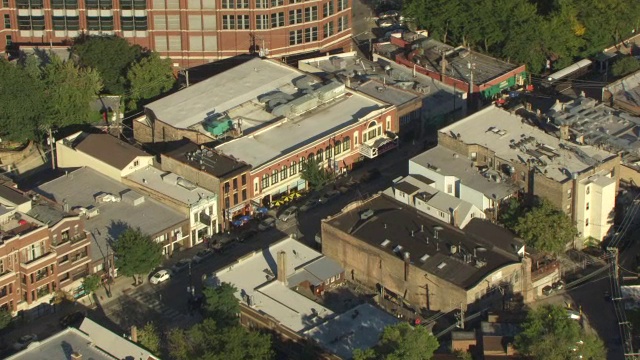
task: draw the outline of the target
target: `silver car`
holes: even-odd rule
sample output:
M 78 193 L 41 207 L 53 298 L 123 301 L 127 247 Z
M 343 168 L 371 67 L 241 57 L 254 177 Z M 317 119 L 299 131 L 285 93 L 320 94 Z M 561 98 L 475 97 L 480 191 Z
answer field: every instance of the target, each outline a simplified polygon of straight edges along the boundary
M 299 209 L 295 206 L 291 206 L 282 213 L 279 217 L 280 220 L 285 222 L 289 220 L 290 219 L 295 217 L 298 210 Z

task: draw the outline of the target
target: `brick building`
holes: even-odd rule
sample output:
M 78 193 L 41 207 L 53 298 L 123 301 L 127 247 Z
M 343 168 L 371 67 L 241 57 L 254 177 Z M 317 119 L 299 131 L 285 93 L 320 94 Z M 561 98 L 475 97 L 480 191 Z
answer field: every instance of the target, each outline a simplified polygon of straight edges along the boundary
M 107 0 L 3 0 L 0 10 L 5 25 L 0 30 L 0 49 L 4 50 L 7 45 L 35 46 L 50 45 L 65 46 L 69 40 L 82 34 L 95 35 L 115 35 L 123 37 L 135 44 L 158 51 L 162 56 L 171 58 L 176 66 L 190 67 L 233 56 L 255 52 L 272 57 L 283 57 L 294 54 L 317 51 L 323 52 L 345 47 L 349 44 L 351 33 L 351 2 L 347 0 L 300 1 L 268 0 Z
M 50 300 L 53 293 L 58 290 L 66 290 L 75 295 L 82 280 L 90 271 L 90 239 L 85 231 L 83 219 L 43 199 L 34 200 L 8 187 L 0 186 L 0 306 L 14 312 L 26 309 Z

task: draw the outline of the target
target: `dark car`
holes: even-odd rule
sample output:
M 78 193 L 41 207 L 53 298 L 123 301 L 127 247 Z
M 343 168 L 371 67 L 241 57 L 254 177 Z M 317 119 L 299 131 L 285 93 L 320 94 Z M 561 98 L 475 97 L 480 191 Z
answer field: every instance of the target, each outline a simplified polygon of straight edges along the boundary
M 197 252 L 197 253 L 192 259 L 194 263 L 198 264 L 202 262 L 208 258 L 213 256 L 214 254 L 213 250 L 208 249 L 204 249 Z
M 60 319 L 59 323 L 61 327 L 66 328 L 72 326 L 74 327 L 79 325 L 85 317 L 83 313 L 79 312 L 74 312 L 65 316 Z
M 376 168 L 368 170 L 362 177 L 361 180 L 363 182 L 367 182 L 371 181 L 380 177 L 381 175 L 380 171 Z
M 239 242 L 243 242 L 252 239 L 258 232 L 257 230 L 253 229 L 249 229 L 239 234 L 236 239 Z
M 549 296 L 555 293 L 555 291 L 553 287 L 551 286 L 544 286 L 542 290 L 542 294 L 546 296 Z
M 561 281 L 554 282 L 552 285 L 553 289 L 556 291 L 563 290 L 565 286 L 565 285 L 564 281 L 560 280 Z
M 183 271 L 189 267 L 191 263 L 191 260 L 189 259 L 182 259 L 172 266 L 171 269 L 174 273 L 178 273 Z
M 14 350 L 22 350 L 27 348 L 30 344 L 38 339 L 36 335 L 34 334 L 28 334 L 30 335 L 25 335 L 23 336 L 15 343 L 13 345 Z
M 329 202 L 341 194 L 340 191 L 336 190 L 330 190 L 322 195 L 319 200 L 320 203 L 324 204 Z
M 298 209 L 302 212 L 305 212 L 316 207 L 320 202 L 320 195 L 316 194 L 314 194 L 309 197 L 303 205 Z

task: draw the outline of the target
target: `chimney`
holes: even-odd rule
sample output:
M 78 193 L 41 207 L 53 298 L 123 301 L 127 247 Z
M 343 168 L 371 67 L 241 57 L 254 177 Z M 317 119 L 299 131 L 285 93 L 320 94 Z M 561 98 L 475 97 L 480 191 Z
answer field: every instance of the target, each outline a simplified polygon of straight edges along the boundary
M 411 261 L 410 260 L 410 254 L 409 252 L 405 252 L 404 255 L 404 279 L 405 281 L 409 281 L 410 265 Z
M 82 354 L 78 353 L 80 352 L 74 351 L 71 355 L 71 360 L 82 360 Z
M 287 284 L 287 263 L 286 252 L 284 251 L 280 251 L 277 256 L 277 280 L 281 282 L 286 286 Z
M 137 343 L 138 339 L 137 338 L 137 328 L 134 324 L 132 327 L 131 325 L 131 331 L 130 329 L 131 335 L 131 341 L 134 341 L 132 342 Z
M 424 232 L 424 225 L 421 225 L 421 230 L 419 231 Z

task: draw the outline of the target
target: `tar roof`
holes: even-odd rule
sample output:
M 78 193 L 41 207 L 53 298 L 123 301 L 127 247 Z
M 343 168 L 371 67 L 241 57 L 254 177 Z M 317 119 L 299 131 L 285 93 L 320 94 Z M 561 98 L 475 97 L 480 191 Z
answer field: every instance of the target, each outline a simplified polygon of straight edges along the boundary
M 422 213 L 385 195 L 379 195 L 353 209 L 341 213 L 326 221 L 331 225 L 382 251 L 404 257 L 408 251 L 412 265 L 463 288 L 470 288 L 494 271 L 507 265 L 519 262 L 518 250 L 522 249 L 521 242 L 511 235 L 509 240 L 504 241 L 502 233 L 499 240 L 495 240 L 493 233 L 504 231 L 500 227 L 479 219 L 472 219 L 463 231 Z M 363 220 L 360 215 L 367 210 L 373 210 L 373 216 Z M 456 246 L 457 251 L 452 255 L 451 246 Z M 465 254 L 471 261 L 464 261 Z
M 79 328 L 83 332 L 89 335 L 97 347 L 107 350 L 111 354 L 117 359 L 139 359 L 143 360 L 156 359 L 158 358 L 145 349 L 117 334 L 107 329 L 88 318 L 85 318 Z
M 382 82 L 374 80 L 370 80 L 361 85 L 356 88 L 357 91 L 361 92 L 387 103 L 399 106 L 418 98 L 418 94 L 392 86 L 388 86 Z
M 356 123 L 374 111 L 383 108 L 383 104 L 367 97 L 356 93 L 344 96 L 327 104 L 321 105 L 317 108 L 295 118 L 282 120 L 250 135 L 239 138 L 220 145 L 216 148 L 223 153 L 244 161 L 256 168 L 288 154 L 296 150 L 330 135 L 343 128 Z
M 212 198 L 216 196 L 213 192 L 197 186 L 173 173 L 163 171 L 151 166 L 135 171 L 126 178 L 144 187 L 147 187 L 189 206 L 197 203 L 202 199 Z
M 75 352 L 81 354 L 84 359 L 101 360 L 111 360 L 124 359 L 121 357 L 116 357 L 109 354 L 96 346 L 88 335 L 77 329 L 72 327 L 68 327 L 52 336 L 37 342 L 33 343 L 26 349 L 14 355 L 7 358 L 7 360 L 40 360 L 63 359 L 71 359 L 71 354 Z
M 250 169 L 250 165 L 242 161 L 237 160 L 213 150 L 203 151 L 199 145 L 188 140 L 184 140 L 182 145 L 171 151 L 162 155 L 167 156 L 199 169 L 219 178 L 229 178 L 246 171 Z M 199 149 L 202 155 L 193 156 Z M 198 163 L 201 157 L 203 160 L 202 164 Z
M 561 182 L 571 179 L 573 173 L 579 173 L 601 162 L 617 156 L 606 151 L 590 146 L 581 146 L 568 143 L 546 133 L 538 128 L 524 123 L 523 118 L 492 105 L 439 131 L 452 137 L 452 133 L 461 141 L 467 144 L 476 144 L 490 149 L 495 152 L 496 156 L 507 161 L 525 163 L 530 159 L 533 165 L 549 178 Z
M 381 334 L 386 326 L 396 324 L 398 319 L 370 304 L 361 304 L 312 329 L 309 330 L 304 334 L 313 339 L 324 348 L 344 359 L 348 359 L 352 358 L 354 350 L 359 349 L 365 350 L 374 346 L 378 343 Z
M 454 176 L 459 179 L 462 184 L 480 192 L 489 198 L 493 198 L 494 194 L 497 199 L 502 199 L 509 195 L 513 194 L 517 189 L 514 185 L 506 182 L 497 182 L 486 178 L 471 166 L 471 160 L 461 156 L 455 156 L 458 154 L 440 145 L 439 145 L 414 157 L 410 161 L 414 163 L 430 169 L 445 176 Z M 417 176 L 412 174 L 411 176 Z
M 129 194 L 133 191 L 118 182 L 101 174 L 90 168 L 84 167 L 42 185 L 35 189 L 35 191 L 60 203 L 66 200 L 71 210 L 78 211 L 80 207 L 90 210 L 97 207 L 99 214 L 89 218 L 85 222 L 85 227 L 93 236 L 94 240 L 91 244 L 91 254 L 94 261 L 106 256 L 107 245 L 112 239 L 116 239 L 128 226 L 140 228 L 143 233 L 152 235 L 173 227 L 186 220 L 186 216 L 146 196 L 141 204 L 135 206 L 125 201 L 97 203 L 95 197 L 100 194 L 111 194 L 117 196 L 121 194 Z
M 13 189 L 4 185 L 0 185 L 0 203 L 3 199 L 14 205 L 20 205 L 30 201 L 32 201 L 27 197 L 21 192 Z
M 221 113 L 273 90 L 285 84 L 291 83 L 293 79 L 304 75 L 304 73 L 273 60 L 253 59 L 180 91 L 145 106 L 154 113 L 155 117 L 164 122 L 178 128 L 187 128 L 206 119 L 215 113 Z
M 276 260 L 279 252 L 284 251 L 286 255 L 286 261 L 287 277 L 293 275 L 296 271 L 307 264 L 323 257 L 320 253 L 289 237 L 270 246 L 260 251 L 256 251 L 243 257 L 233 264 L 214 273 L 211 281 L 215 283 L 229 283 L 234 285 L 238 290 L 236 297 L 245 302 L 248 296 L 251 300 L 251 306 L 271 316 L 288 328 L 297 332 L 312 327 L 333 315 L 332 311 L 292 290 L 274 278 L 277 274 Z
M 123 169 L 137 157 L 151 157 L 151 155 L 108 134 L 100 134 L 82 133 L 73 140 L 75 148 L 76 149 L 89 155 L 94 158 L 119 169 Z

